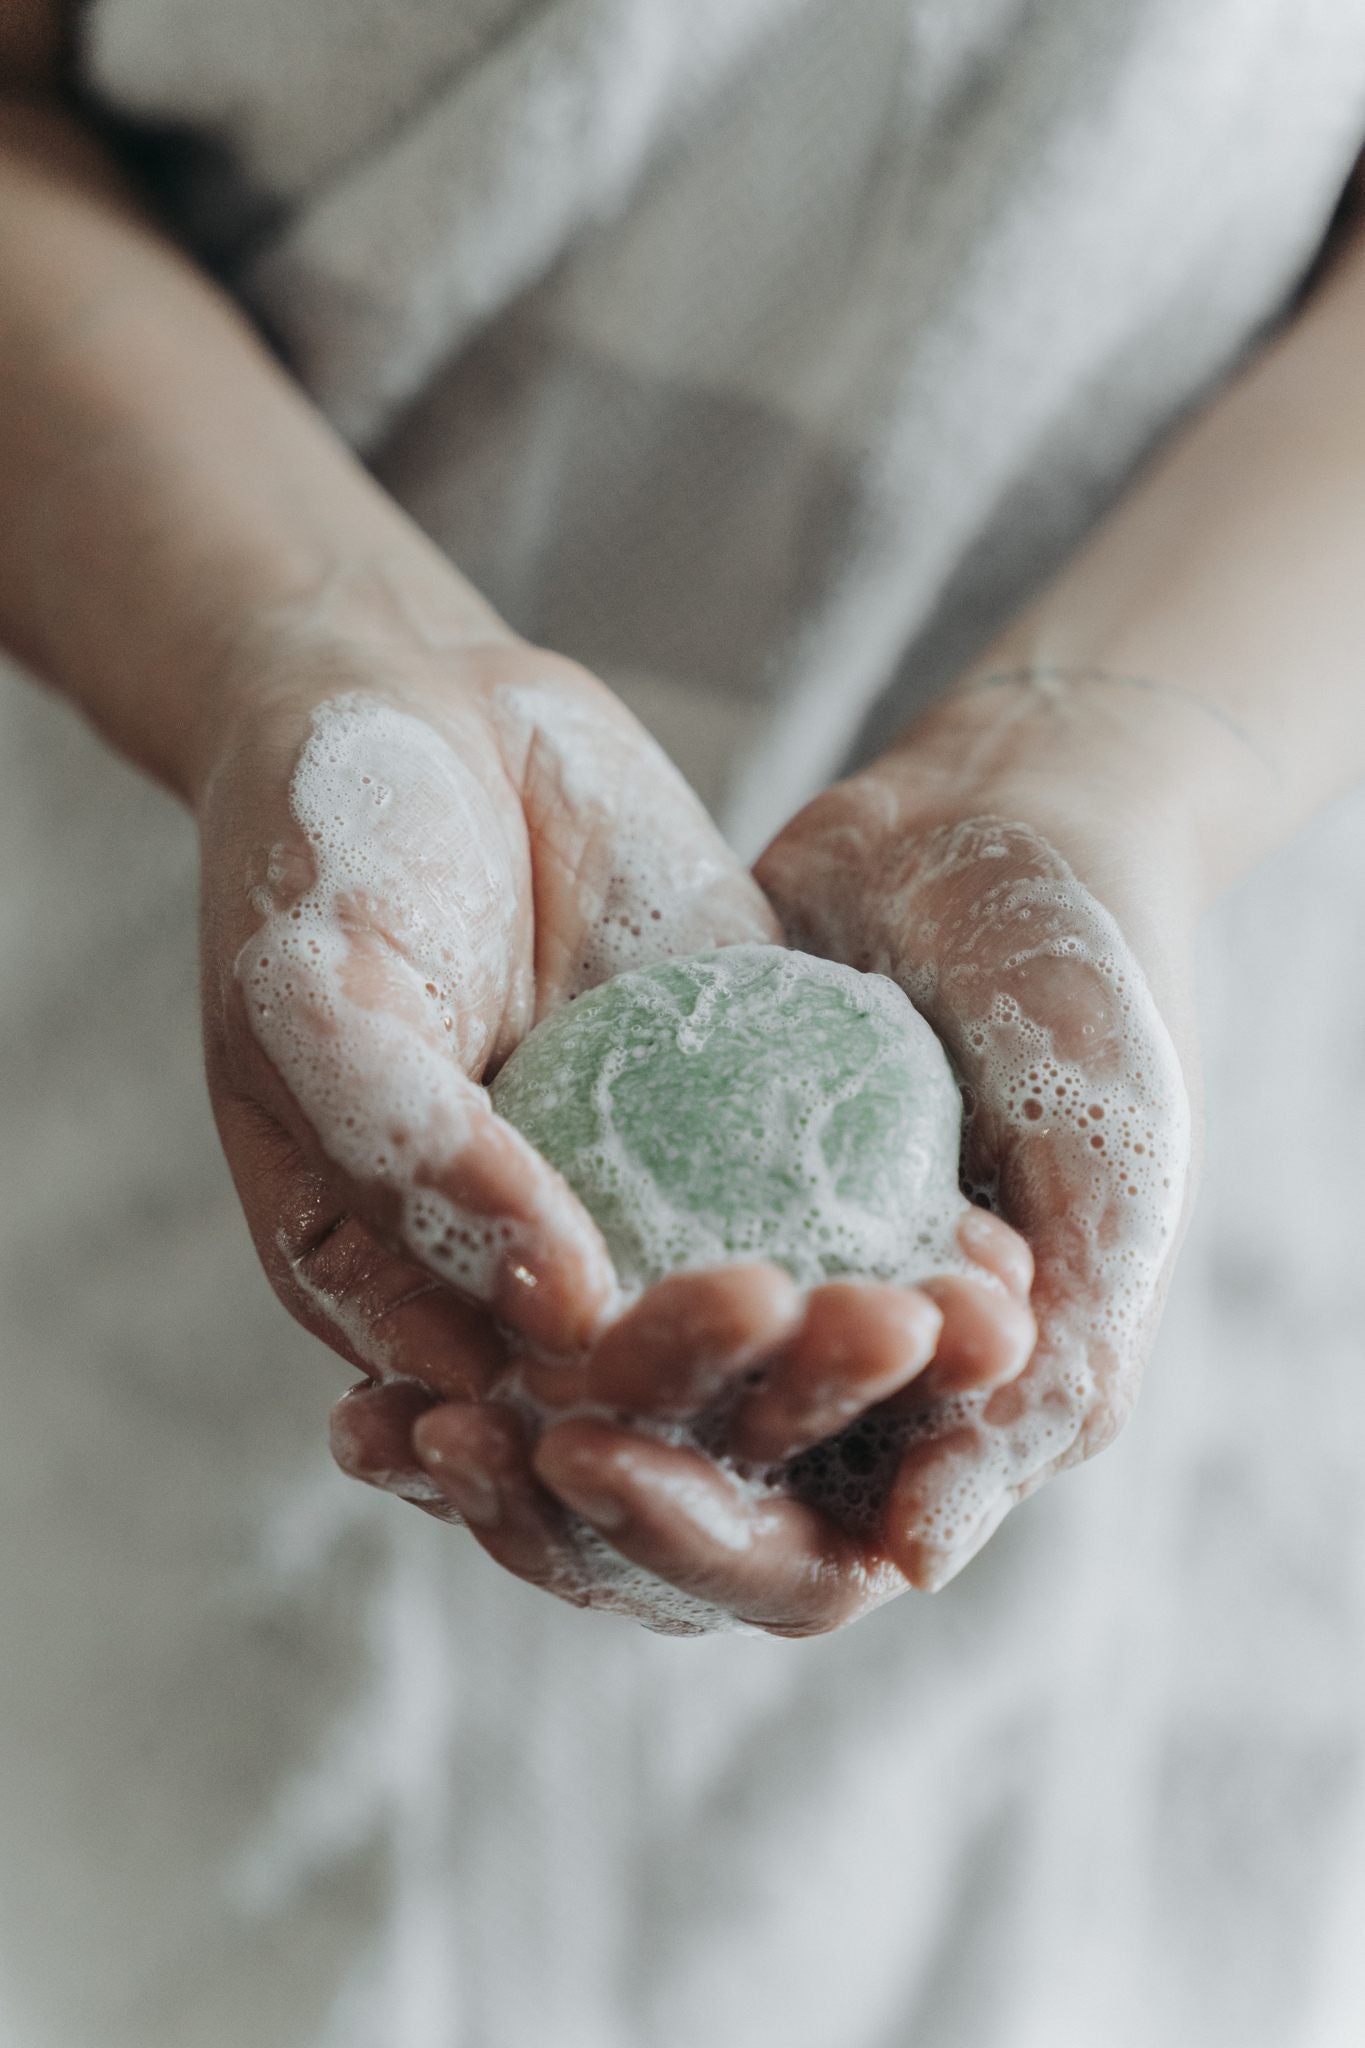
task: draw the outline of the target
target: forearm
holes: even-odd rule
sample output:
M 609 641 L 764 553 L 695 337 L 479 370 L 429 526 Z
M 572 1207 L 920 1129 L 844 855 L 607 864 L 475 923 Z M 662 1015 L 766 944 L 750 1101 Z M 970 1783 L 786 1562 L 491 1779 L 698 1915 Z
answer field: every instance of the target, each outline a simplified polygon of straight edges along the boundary
M 1088 791 L 1098 813 L 1187 844 L 1201 901 L 1208 901 L 1334 796 L 1365 777 L 1365 334 L 1365 243 L 1356 243 L 1294 322 L 1164 452 L 1056 580 L 910 735 L 909 753 L 953 763 L 952 773 L 1045 809 L 1059 785 Z
M 0 97 L 0 644 L 78 702 L 121 750 L 186 794 L 202 773 L 217 729 L 280 618 L 391 616 L 402 632 L 477 635 L 497 629 L 493 616 L 342 446 L 228 301 L 143 217 L 96 143 L 57 101 Z

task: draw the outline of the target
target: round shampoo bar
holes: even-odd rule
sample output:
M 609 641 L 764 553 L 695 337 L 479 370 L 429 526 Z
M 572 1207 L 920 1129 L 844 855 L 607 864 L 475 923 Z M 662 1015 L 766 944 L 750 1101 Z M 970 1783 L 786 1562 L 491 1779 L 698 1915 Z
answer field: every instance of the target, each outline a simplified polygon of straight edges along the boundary
M 847 1272 L 913 1283 L 941 1267 L 964 1202 L 958 1183 L 961 1102 L 952 1071 L 935 1033 L 891 980 L 778 946 L 738 945 L 627 972 L 577 998 L 538 1025 L 491 1084 L 493 1103 L 568 1179 L 602 1230 L 623 1287 L 632 1292 L 676 1270 L 750 1259 L 772 1260 L 806 1285 Z

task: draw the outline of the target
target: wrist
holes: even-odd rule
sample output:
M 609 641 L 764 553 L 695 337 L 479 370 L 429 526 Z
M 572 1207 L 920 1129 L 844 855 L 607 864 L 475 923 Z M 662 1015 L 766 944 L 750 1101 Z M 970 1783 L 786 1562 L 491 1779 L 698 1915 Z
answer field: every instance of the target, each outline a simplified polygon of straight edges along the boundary
M 1089 859 L 1116 887 L 1127 870 L 1150 878 L 1191 923 L 1273 843 L 1280 796 L 1273 771 L 1238 727 L 1196 695 L 1162 680 L 1090 666 L 1052 666 L 1004 647 L 950 689 L 912 725 L 878 766 L 914 782 L 922 801 L 962 817 L 970 812 L 1020 818 Z
M 287 584 L 251 590 L 228 607 L 201 638 L 191 675 L 182 659 L 166 684 L 190 704 L 174 722 L 163 763 L 148 763 L 195 810 L 219 763 L 244 735 L 264 723 L 298 728 L 321 701 L 355 691 L 383 695 L 429 713 L 434 707 L 468 705 L 480 694 L 480 676 L 489 653 L 516 645 L 515 636 L 448 564 L 423 550 L 387 549 L 317 563 Z
M 1045 841 L 1117 922 L 1145 971 L 1160 1009 L 1185 1043 L 1191 1041 L 1192 959 L 1197 921 L 1216 890 L 1198 816 L 1175 764 L 1173 738 L 1158 721 L 1144 726 L 1122 710 L 1118 690 L 1066 691 L 1059 702 L 1032 678 L 989 671 L 955 688 L 928 710 L 864 775 L 877 810 L 901 833 L 921 834 L 939 826 L 981 817 L 1027 826 Z

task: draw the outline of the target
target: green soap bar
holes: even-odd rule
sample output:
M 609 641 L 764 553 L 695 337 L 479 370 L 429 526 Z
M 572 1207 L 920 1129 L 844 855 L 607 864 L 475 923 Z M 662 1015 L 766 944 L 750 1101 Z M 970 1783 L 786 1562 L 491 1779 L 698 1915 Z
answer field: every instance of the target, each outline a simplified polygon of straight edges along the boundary
M 493 1105 L 566 1176 L 602 1230 L 623 1286 L 634 1290 L 676 1270 L 758 1258 L 775 1261 L 805 1285 L 848 1272 L 910 1282 L 933 1271 L 963 1204 L 957 1178 L 961 1109 L 958 1088 L 938 1038 L 891 981 L 781 947 L 743 944 L 628 972 L 578 997 L 534 1029 L 491 1085 Z

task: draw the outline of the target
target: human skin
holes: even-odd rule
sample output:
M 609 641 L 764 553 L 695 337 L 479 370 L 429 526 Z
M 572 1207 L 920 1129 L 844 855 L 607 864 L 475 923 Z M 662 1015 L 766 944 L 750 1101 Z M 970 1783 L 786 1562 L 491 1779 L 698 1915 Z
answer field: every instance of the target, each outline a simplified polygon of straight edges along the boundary
M 406 1439 L 389 1455 L 393 1421 L 438 1396 L 479 1403 L 506 1373 L 509 1333 L 560 1363 L 540 1367 L 557 1399 L 648 1327 L 658 1378 L 765 1358 L 774 1394 L 789 1380 L 797 1415 L 774 1421 L 784 1447 L 848 1407 L 850 1384 L 885 1394 L 911 1378 L 998 1381 L 1021 1368 L 1033 1344 L 1025 1249 L 988 1217 L 971 1240 L 978 1276 L 946 1275 L 933 1291 L 841 1286 L 802 1298 L 770 1267 L 688 1276 L 619 1324 L 612 1270 L 594 1228 L 555 1174 L 490 1112 L 479 1085 L 544 1010 L 618 963 L 779 935 L 774 912 L 651 740 L 591 676 L 518 640 L 353 461 L 227 303 L 147 225 L 88 136 L 49 97 L 12 96 L 0 127 L 0 524 L 0 639 L 195 810 L 203 846 L 203 991 L 209 1089 L 225 1149 L 263 1265 L 286 1306 L 355 1368 L 390 1382 L 375 1404 L 348 1403 L 336 1437 L 353 1468 L 440 1506 Z M 430 1054 L 429 966 L 413 948 L 414 903 L 464 958 L 438 1090 L 406 1132 L 411 1176 L 353 1168 L 341 1116 L 269 1057 L 244 968 L 318 878 L 290 791 L 318 714 L 350 700 L 398 720 L 403 743 L 385 757 L 384 888 L 336 902 L 359 1116 L 367 1116 L 394 1063 Z M 500 1562 L 577 1600 L 592 1597 L 564 1506 L 532 1472 L 528 1437 L 502 1405 L 478 1416 L 512 1462 L 496 1527 L 465 1502 L 474 1535 Z M 404 1226 L 412 1186 L 507 1234 L 510 1249 L 469 1296 Z M 795 1501 L 776 1505 L 788 1538 L 780 1584 L 756 1590 L 755 1619 L 806 1620 L 806 1561 L 843 1540 Z M 298 987 L 288 1023 L 321 1060 L 334 1039 L 315 988 Z M 662 896 L 630 884 L 663 850 L 673 883 Z M 741 1419 L 751 1454 L 763 1452 L 764 1408 Z M 466 907 L 481 887 L 495 910 L 476 933 Z M 450 1457 L 437 1461 L 446 1489 L 459 1484 Z M 462 779 L 467 802 L 435 803 Z
M 979 1211 L 966 1246 L 980 1271 L 911 1291 L 841 1283 L 804 1299 L 772 1268 L 676 1277 L 620 1316 L 601 1243 L 559 1182 L 486 1113 L 476 1085 L 548 1006 L 581 986 L 612 887 L 632 863 L 625 790 L 673 816 L 703 884 L 642 927 L 642 957 L 776 932 L 772 904 L 792 940 L 908 979 L 939 966 L 936 1026 L 964 1064 L 948 997 L 963 940 L 935 910 L 929 850 L 969 820 L 1005 820 L 1008 873 L 1065 863 L 1078 919 L 1112 919 L 1156 1000 L 1117 1050 L 1134 1065 L 1176 1060 L 1197 1097 L 1189 983 L 1196 922 L 1214 896 L 1365 769 L 1365 734 L 1354 632 L 1364 535 L 1365 400 L 1355 368 L 1365 313 L 1365 258 L 1349 251 L 1287 332 L 1163 455 L 1055 584 L 885 759 L 797 817 L 758 865 L 767 903 L 685 799 L 658 751 L 591 677 L 517 639 L 352 461 L 231 309 L 148 225 L 60 97 L 36 8 L 22 8 L 0 49 L 0 409 L 0 640 L 196 810 L 203 840 L 205 1026 L 214 1111 L 263 1263 L 290 1311 L 363 1374 L 389 1379 L 344 1401 L 334 1437 L 346 1469 L 463 1519 L 499 1564 L 576 1600 L 593 1595 L 575 1564 L 574 1513 L 662 1579 L 756 1626 L 795 1636 L 838 1626 L 907 1584 L 938 1585 L 974 1546 L 937 1542 L 926 1505 L 942 1458 L 973 1454 L 934 1438 L 933 1401 L 970 1384 L 1028 1403 L 1100 1269 L 1067 1232 L 1077 1184 L 987 1099 L 972 1124 L 976 1171 L 998 1185 L 1006 1223 Z M 346 1170 L 337 1143 L 266 1054 L 242 994 L 242 949 L 311 879 L 289 787 L 319 707 L 358 693 L 416 720 L 479 777 L 506 882 L 500 968 L 480 982 L 469 1059 L 450 1080 L 459 1126 L 421 1171 L 471 1212 L 514 1220 L 517 1251 L 471 1302 L 405 1240 L 395 1182 Z M 786 1491 L 750 1500 L 702 1453 L 662 1443 L 631 1420 L 703 1409 L 735 1373 L 760 1375 L 735 1415 L 731 1447 L 749 1458 L 786 1458 L 868 1405 L 910 1396 L 930 1419 L 875 1531 L 854 1537 Z M 1067 1415 L 1067 1440 L 999 1504 L 1107 1440 L 1130 1406 L 1194 1183 L 1182 1156 L 1181 1216 L 1155 1248 L 1135 1340 L 1088 1363 L 1090 1394 Z M 425 1032 L 420 977 L 386 904 L 350 905 L 352 994 L 389 1029 Z M 1030 970 L 1026 1003 L 1084 1066 L 1113 1031 L 1101 978 L 1061 955 Z M 511 1330 L 538 1347 L 537 1390 L 549 1407 L 592 1400 L 620 1418 L 565 1418 L 538 1435 L 495 1398 Z M 575 711 L 608 772 L 586 798 L 563 768 L 560 715 L 508 717 L 526 697 Z M 466 847 L 455 828 L 433 865 L 455 928 Z

